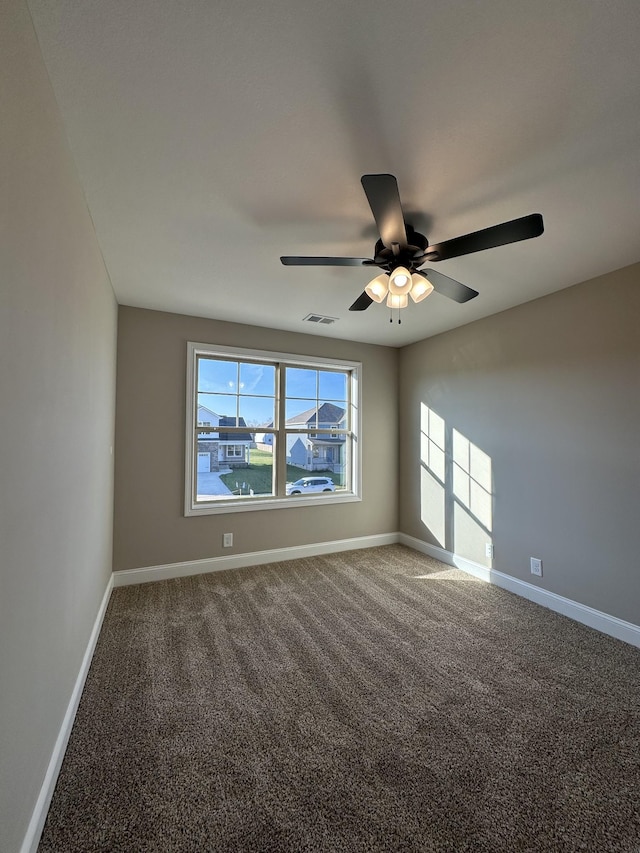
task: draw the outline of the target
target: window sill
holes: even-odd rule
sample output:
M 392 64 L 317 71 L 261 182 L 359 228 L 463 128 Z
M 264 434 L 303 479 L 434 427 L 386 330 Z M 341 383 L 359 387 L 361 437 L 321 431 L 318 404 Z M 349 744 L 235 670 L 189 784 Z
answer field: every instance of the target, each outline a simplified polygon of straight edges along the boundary
M 185 511 L 185 517 L 254 511 L 296 508 L 302 506 L 311 506 L 340 504 L 347 502 L 360 502 L 362 497 L 349 491 L 336 496 L 334 492 L 326 495 L 320 494 L 257 499 L 238 499 L 234 501 L 223 501 L 212 503 L 203 503 L 187 507 Z

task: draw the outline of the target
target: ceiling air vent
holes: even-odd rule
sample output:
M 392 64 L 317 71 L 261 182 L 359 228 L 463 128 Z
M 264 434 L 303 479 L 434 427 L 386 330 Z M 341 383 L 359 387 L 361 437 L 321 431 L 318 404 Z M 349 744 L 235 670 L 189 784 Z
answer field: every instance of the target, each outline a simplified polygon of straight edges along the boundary
M 337 318 L 312 313 L 308 315 L 304 318 L 304 321 L 321 324 L 327 325 L 336 322 Z

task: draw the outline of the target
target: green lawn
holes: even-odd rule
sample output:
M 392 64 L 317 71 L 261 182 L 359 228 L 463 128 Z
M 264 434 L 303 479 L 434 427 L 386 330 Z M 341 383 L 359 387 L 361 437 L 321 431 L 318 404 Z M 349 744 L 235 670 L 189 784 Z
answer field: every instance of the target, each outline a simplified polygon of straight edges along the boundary
M 248 493 L 249 489 L 253 489 L 255 494 L 272 494 L 272 466 L 273 458 L 271 452 L 257 449 L 250 449 L 250 467 L 235 469 L 230 474 L 221 474 L 220 479 L 232 492 L 237 492 L 240 488 L 244 494 Z M 302 477 L 321 472 L 311 472 L 303 468 L 287 464 L 287 482 L 293 482 Z M 321 473 L 331 478 L 337 486 L 340 486 L 339 475 L 328 472 Z

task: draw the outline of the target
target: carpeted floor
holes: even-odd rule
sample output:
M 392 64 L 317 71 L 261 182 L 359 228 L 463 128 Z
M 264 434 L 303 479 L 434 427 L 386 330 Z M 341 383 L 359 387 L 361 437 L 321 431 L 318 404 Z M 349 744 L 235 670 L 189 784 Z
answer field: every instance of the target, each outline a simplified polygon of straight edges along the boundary
M 507 853 L 518 851 L 640 851 L 640 651 L 398 545 L 390 546 L 118 589 L 113 592 L 40 845 L 39 852 L 146 851 L 328 851 L 429 851 Z

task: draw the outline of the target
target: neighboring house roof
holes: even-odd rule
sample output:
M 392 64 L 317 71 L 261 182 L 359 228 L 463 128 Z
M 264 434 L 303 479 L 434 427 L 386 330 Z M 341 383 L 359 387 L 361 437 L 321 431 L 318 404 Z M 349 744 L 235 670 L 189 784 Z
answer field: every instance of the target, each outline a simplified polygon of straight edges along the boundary
M 222 441 L 229 441 L 237 443 L 250 442 L 254 441 L 251 433 L 228 433 L 220 431 L 219 434 L 219 439 Z M 220 417 L 218 427 L 232 426 L 247 427 L 244 418 L 239 417 L 236 425 L 236 417 Z
M 203 433 L 202 432 L 198 434 L 198 441 L 210 441 L 216 438 L 217 434 L 214 430 L 218 423 L 220 417 L 216 412 L 199 403 L 197 411 L 197 426 L 210 425 L 211 429 L 211 432 Z
M 273 421 L 266 424 L 262 424 L 256 427 L 256 437 L 259 435 L 265 436 L 264 430 L 270 429 L 269 430 L 273 429 Z
M 309 424 L 313 426 L 317 425 L 321 427 L 327 424 L 338 424 L 345 419 L 345 409 L 330 403 L 324 403 L 318 407 L 314 407 L 303 412 L 287 420 L 287 425 L 300 424 Z M 317 413 L 317 424 L 315 423 L 316 418 Z
M 205 412 L 210 414 L 210 415 L 216 419 L 220 417 L 217 413 L 205 406 L 199 403 L 198 408 L 198 414 L 199 416 L 201 412 Z

